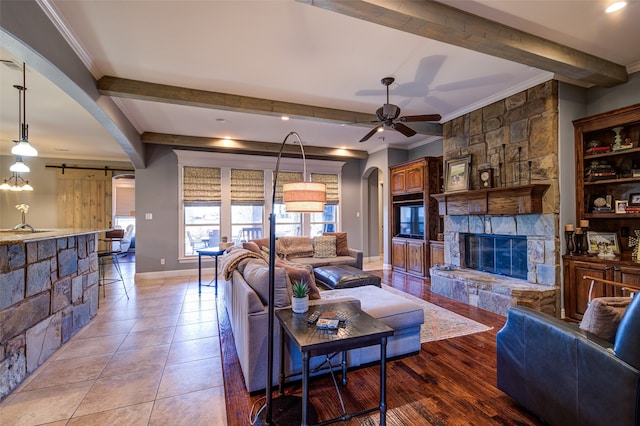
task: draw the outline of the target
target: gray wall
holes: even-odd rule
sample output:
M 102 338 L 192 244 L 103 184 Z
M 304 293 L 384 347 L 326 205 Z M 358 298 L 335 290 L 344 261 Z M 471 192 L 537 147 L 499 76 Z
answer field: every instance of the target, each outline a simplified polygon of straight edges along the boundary
M 630 75 L 627 83 L 610 88 L 604 88 L 596 87 L 588 89 L 587 94 L 587 105 L 586 116 L 590 116 L 596 114 L 601 113 L 635 104 L 640 103 L 640 70 Z
M 150 145 L 147 149 L 146 168 L 136 171 L 136 273 L 185 269 L 192 269 L 194 265 L 182 265 L 178 262 L 179 248 L 179 223 L 178 200 L 179 195 L 178 186 L 179 182 L 177 158 L 170 147 Z M 152 220 L 144 219 L 147 212 L 152 214 Z M 165 264 L 161 266 L 160 259 L 165 259 Z
M 443 155 L 443 139 L 440 139 L 420 146 L 413 149 L 409 152 L 409 160 L 411 160 L 423 157 L 439 157 Z
M 170 147 L 150 145 L 147 150 L 146 168 L 136 171 L 136 272 L 141 273 L 193 269 L 197 266 L 197 260 L 191 259 L 182 262 L 178 260 L 180 251 L 179 242 L 179 173 L 177 156 Z M 348 232 L 349 245 L 354 248 L 362 249 L 362 217 L 368 213 L 362 211 L 360 194 L 361 182 L 361 160 L 350 160 L 342 167 L 341 186 L 342 191 L 341 208 L 342 216 L 341 231 Z M 145 219 L 147 212 L 152 214 L 152 220 Z M 160 263 L 161 258 L 165 260 L 164 266 Z

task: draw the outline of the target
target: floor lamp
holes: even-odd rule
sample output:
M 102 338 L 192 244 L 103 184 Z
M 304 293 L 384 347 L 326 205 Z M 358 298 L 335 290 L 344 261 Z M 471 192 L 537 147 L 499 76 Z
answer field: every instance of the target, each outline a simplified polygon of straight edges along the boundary
M 275 269 L 276 237 L 275 238 L 276 222 L 274 210 L 279 166 L 285 144 L 290 136 L 295 136 L 301 149 L 303 162 L 303 182 L 287 183 L 283 185 L 283 198 L 287 212 L 309 213 L 318 212 L 323 212 L 326 199 L 326 184 L 317 182 L 306 182 L 306 161 L 301 137 L 295 132 L 289 132 L 284 139 L 279 151 L 273 177 L 273 187 L 270 219 L 269 248 L 269 304 L 268 308 L 267 357 L 266 399 L 265 409 L 261 412 L 256 424 L 265 425 L 290 425 L 292 419 L 301 420 L 301 399 L 297 397 L 283 396 L 272 398 L 273 367 L 273 358 L 275 310 L 273 302 L 275 295 L 274 285 Z

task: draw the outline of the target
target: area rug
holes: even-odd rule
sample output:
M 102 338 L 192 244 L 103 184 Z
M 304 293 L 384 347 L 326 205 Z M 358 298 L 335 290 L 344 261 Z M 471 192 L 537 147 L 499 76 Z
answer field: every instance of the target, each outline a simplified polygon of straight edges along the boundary
M 486 331 L 492 328 L 423 300 L 419 298 L 384 284 L 382 286 L 385 290 L 393 293 L 410 300 L 423 308 L 424 312 L 424 323 L 421 327 L 421 343 L 429 342 L 467 335 Z

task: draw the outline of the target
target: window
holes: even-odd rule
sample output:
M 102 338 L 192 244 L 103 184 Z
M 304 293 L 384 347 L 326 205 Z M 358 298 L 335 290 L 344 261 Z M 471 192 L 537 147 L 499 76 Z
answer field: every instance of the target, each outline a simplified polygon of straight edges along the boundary
M 299 182 L 303 180 L 301 172 L 279 172 L 277 178 L 274 211 L 275 216 L 276 214 L 276 236 L 300 236 L 304 234 L 302 233 L 303 225 L 302 220 L 303 218 L 301 213 L 296 213 L 286 212 L 284 203 L 283 202 L 283 185 L 287 183 Z
M 271 157 L 175 150 L 182 180 L 180 188 L 179 226 L 180 230 L 179 261 L 187 263 L 197 258 L 197 250 L 208 246 L 217 247 L 225 235 L 231 242 L 268 237 L 270 223 L 266 215 L 273 209 L 276 216 L 276 236 L 314 235 L 326 231 L 339 230 L 339 214 L 338 203 L 339 173 L 343 166 L 341 162 L 321 160 L 308 160 L 306 166 L 315 173 L 306 176 L 308 180 L 321 181 L 328 185 L 327 204 L 324 213 L 306 214 L 286 212 L 283 202 L 282 188 L 285 183 L 302 181 L 301 160 L 297 158 L 281 158 L 275 194 L 271 192 L 273 185 L 273 171 L 276 159 Z M 276 200 L 271 207 L 272 195 Z
M 264 170 L 257 170 L 231 169 L 231 230 L 235 243 L 263 237 L 264 209 Z
M 218 246 L 220 235 L 221 194 L 220 173 L 220 168 L 188 167 L 183 167 L 183 198 L 185 242 L 183 256 L 195 255 L 197 249 Z
M 324 232 L 337 232 L 338 215 L 339 193 L 339 186 L 338 175 L 334 174 L 325 174 L 311 173 L 311 180 L 314 182 L 321 182 L 326 184 L 326 203 L 323 213 L 312 213 L 310 216 L 310 236 L 320 235 Z

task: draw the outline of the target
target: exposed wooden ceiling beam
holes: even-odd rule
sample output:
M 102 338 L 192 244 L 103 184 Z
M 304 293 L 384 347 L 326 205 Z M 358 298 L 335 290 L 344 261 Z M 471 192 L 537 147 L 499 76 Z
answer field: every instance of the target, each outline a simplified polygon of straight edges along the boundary
M 274 143 L 253 141 L 237 140 L 227 140 L 219 138 L 211 138 L 146 132 L 141 135 L 142 142 L 146 143 L 172 146 L 177 147 L 184 147 L 195 148 L 214 152 L 235 153 L 251 154 L 273 156 L 278 156 L 281 145 L 281 143 Z M 334 148 L 329 148 L 305 145 L 304 149 L 306 157 L 316 159 L 335 160 L 364 159 L 368 158 L 368 152 L 359 150 L 349 150 Z M 291 156 L 300 157 L 300 152 L 299 148 L 293 145 L 284 146 L 282 155 L 286 157 Z
M 102 95 L 116 97 L 214 109 L 273 116 L 278 117 L 285 115 L 294 118 L 341 124 L 346 123 L 366 127 L 372 127 L 371 122 L 377 120 L 376 116 L 372 114 L 300 104 L 201 90 L 121 78 L 110 76 L 104 76 L 97 81 L 98 90 Z M 413 126 L 414 130 L 421 134 L 433 136 L 442 136 L 442 125 L 438 123 L 424 123 L 425 125 Z
M 603 59 L 551 41 L 468 13 L 434 1 L 362 0 L 297 0 L 317 7 L 428 38 L 552 72 L 558 75 L 582 84 L 609 87 L 626 82 L 628 77 L 625 67 Z

